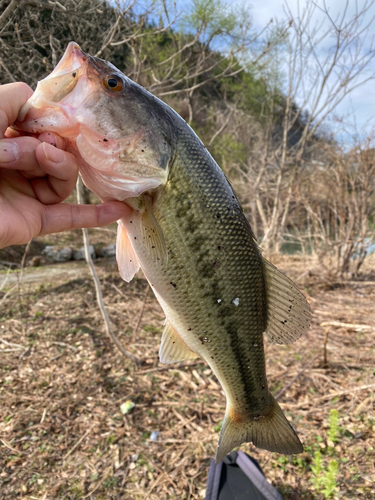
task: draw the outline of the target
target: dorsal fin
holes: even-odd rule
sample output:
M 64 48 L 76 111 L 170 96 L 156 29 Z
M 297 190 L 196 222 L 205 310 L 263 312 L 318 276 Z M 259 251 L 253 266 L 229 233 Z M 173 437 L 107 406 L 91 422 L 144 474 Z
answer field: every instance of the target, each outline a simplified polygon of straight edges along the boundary
M 264 270 L 267 295 L 267 328 L 265 333 L 272 343 L 283 344 L 290 344 L 297 340 L 303 333 L 307 332 L 311 322 L 311 312 L 310 307 L 304 296 L 293 282 L 263 257 Z
M 168 364 L 187 360 L 196 358 L 197 356 L 186 344 L 179 336 L 176 331 L 170 323 L 167 318 L 165 321 L 165 327 L 162 336 L 161 343 L 159 351 L 159 356 L 160 362 Z

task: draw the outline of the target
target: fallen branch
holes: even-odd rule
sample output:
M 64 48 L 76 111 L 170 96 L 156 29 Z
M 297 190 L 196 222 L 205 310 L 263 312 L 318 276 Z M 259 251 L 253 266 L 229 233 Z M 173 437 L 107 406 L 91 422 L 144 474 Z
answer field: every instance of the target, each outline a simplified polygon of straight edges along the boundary
M 10 450 L 17 455 L 23 455 L 23 453 L 21 451 L 14 448 L 4 439 L 1 439 L 0 441 L 2 442 L 4 446 L 5 446 Z
M 86 432 L 76 443 L 65 455 L 63 458 L 64 462 L 68 456 L 72 453 L 88 435 L 91 431 L 93 427 L 92 425 Z
M 16 9 L 20 3 L 18 0 L 12 0 L 5 10 L 3 12 L 0 17 L 0 28 L 2 28 L 6 23 L 8 19 L 13 13 Z
M 317 400 L 321 400 L 330 399 L 336 397 L 337 397 L 359 391 L 369 389 L 375 387 L 375 384 L 368 384 L 370 385 L 365 385 L 355 388 L 342 391 L 338 391 L 334 393 L 327 394 L 323 396 L 316 398 L 315 401 Z
M 17 344 L 8 342 L 5 340 L 0 338 L 0 342 L 1 342 L 6 345 L 12 347 L 16 347 L 18 351 L 19 349 L 26 350 L 27 348 L 27 347 Z
M 187 368 L 206 364 L 203 362 L 205 361 L 197 361 L 199 362 L 189 363 L 176 363 L 170 364 L 166 366 L 153 368 L 133 373 L 133 375 L 140 375 L 155 372 L 165 371 L 174 369 L 183 368 L 181 367 Z
M 323 365 L 326 369 L 328 366 L 328 362 L 327 347 L 330 329 L 328 325 L 325 330 L 325 335 L 323 345 Z
M 324 327 L 333 326 L 351 329 L 355 330 L 360 329 L 370 329 L 370 330 L 374 329 L 374 327 L 370 325 L 356 324 L 343 323 L 336 321 L 326 321 L 328 322 L 324 322 L 320 323 L 320 326 Z
M 375 286 L 375 281 L 341 281 L 339 282 L 333 282 L 332 284 L 333 286 L 337 285 L 341 285 L 346 286 L 346 285 L 353 286 Z
M 375 387 L 375 384 L 368 384 L 370 385 L 366 385 L 351 389 L 336 392 L 327 394 L 323 396 L 320 396 L 311 400 L 306 400 L 303 402 L 296 404 L 287 404 L 286 402 L 286 406 L 294 409 L 295 408 L 299 408 L 305 406 L 305 405 L 314 404 L 318 401 L 322 401 L 327 400 L 349 394 L 359 391 L 369 389 Z

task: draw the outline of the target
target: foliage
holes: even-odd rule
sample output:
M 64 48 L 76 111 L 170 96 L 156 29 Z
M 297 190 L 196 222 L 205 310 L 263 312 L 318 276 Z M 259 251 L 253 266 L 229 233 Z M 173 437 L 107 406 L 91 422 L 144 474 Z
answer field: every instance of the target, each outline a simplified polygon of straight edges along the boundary
M 338 441 L 339 433 L 339 414 L 337 410 L 336 409 L 332 409 L 330 410 L 329 421 L 328 438 L 332 443 L 336 443 Z
M 336 478 L 338 474 L 339 469 L 338 464 L 336 460 L 331 460 L 328 465 L 327 471 L 324 477 L 322 492 L 327 499 L 333 497 L 338 491 L 336 482 Z
M 313 461 L 311 466 L 311 470 L 313 473 L 312 482 L 316 489 L 320 490 L 323 480 L 323 475 L 324 467 L 321 453 L 319 451 L 315 451 Z
M 317 491 L 323 493 L 326 499 L 332 498 L 338 491 L 336 479 L 339 471 L 339 469 L 337 460 L 331 460 L 329 461 L 327 470 L 325 470 L 323 462 L 321 453 L 316 450 L 311 468 L 313 473 L 312 482 Z

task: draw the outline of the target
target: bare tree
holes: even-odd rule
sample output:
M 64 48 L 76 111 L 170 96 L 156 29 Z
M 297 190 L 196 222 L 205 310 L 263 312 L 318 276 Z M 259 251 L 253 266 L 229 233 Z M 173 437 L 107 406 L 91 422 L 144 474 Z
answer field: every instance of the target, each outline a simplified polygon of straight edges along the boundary
M 249 147 L 249 161 L 241 168 L 248 184 L 247 205 L 256 210 L 262 237 L 260 245 L 267 250 L 279 250 L 286 230 L 286 226 L 297 203 L 296 193 L 307 165 L 311 165 L 314 154 L 316 162 L 322 160 L 321 148 L 315 146 L 331 140 L 326 134 L 323 141 L 320 137 L 322 127 L 343 99 L 352 91 L 375 77 L 375 71 L 370 67 L 375 55 L 373 42 L 367 35 L 374 18 L 368 18 L 368 11 L 375 1 L 367 1 L 350 17 L 348 13 L 349 0 L 343 5 L 343 12 L 333 19 L 325 3 L 321 7 L 312 0 L 307 0 L 296 17 L 287 5 L 286 12 L 290 28 L 281 44 L 276 45 L 268 55 L 274 62 L 259 69 L 270 84 L 269 113 L 265 118 L 266 124 L 260 146 L 264 155 L 254 155 L 254 150 Z M 319 12 L 321 21 L 314 22 Z
M 309 229 L 303 236 L 304 240 L 317 254 L 321 264 L 331 276 L 356 277 L 373 241 L 373 233 L 368 222 L 374 218 L 375 210 L 372 198 L 375 191 L 375 162 L 374 137 L 370 136 L 360 143 L 355 144 L 349 152 L 339 148 L 326 146 L 326 163 L 311 164 L 309 168 L 305 170 L 305 179 L 300 185 L 299 192 L 300 202 L 306 212 L 301 216 L 305 219 Z

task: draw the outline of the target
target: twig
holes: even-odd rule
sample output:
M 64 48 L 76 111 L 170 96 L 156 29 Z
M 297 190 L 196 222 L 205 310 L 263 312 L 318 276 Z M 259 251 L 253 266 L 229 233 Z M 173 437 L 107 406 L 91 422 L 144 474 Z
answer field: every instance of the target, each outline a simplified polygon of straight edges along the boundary
M 295 279 L 293 280 L 296 282 L 303 278 L 305 276 L 311 271 L 309 270 L 304 271 L 300 276 L 299 276 Z
M 151 463 L 152 467 L 158 471 L 160 473 L 159 474 L 163 475 L 172 486 L 172 487 L 176 489 L 177 487 L 175 483 L 167 473 L 159 467 L 155 463 L 151 458 L 144 453 L 143 454 L 145 458 L 146 458 L 149 463 Z M 146 497 L 147 499 L 149 496 L 149 492 Z
M 21 454 L 23 453 L 19 451 L 12 447 L 11 446 L 8 442 L 3 439 L 1 439 L 1 441 L 4 445 L 5 446 L 10 450 L 18 455 Z
M 1 342 L 8 346 L 15 347 L 19 349 L 21 349 L 26 350 L 27 348 L 27 347 L 17 344 L 8 342 L 0 338 L 0 342 Z
M 99 278 L 96 272 L 94 264 L 92 260 L 89 248 L 90 244 L 89 241 L 88 230 L 84 228 L 82 229 L 85 252 L 85 257 L 94 281 L 96 292 L 97 301 L 104 320 L 107 333 L 117 347 L 124 356 L 132 360 L 135 364 L 139 365 L 141 364 L 141 360 L 123 348 L 123 347 L 114 333 L 111 328 L 108 312 L 104 304 L 102 291 Z M 77 183 L 77 200 L 79 204 L 82 204 L 82 197 L 81 190 L 82 182 L 79 176 Z
M 182 363 L 176 364 L 176 363 L 161 367 L 158 367 L 150 369 L 134 372 L 133 375 L 140 375 L 155 372 L 165 371 L 184 367 L 186 368 L 196 366 L 203 365 L 205 364 L 202 360 L 201 362 L 187 363 Z
M 77 350 L 77 348 L 73 346 L 63 342 L 52 341 L 51 344 L 54 345 L 58 345 L 63 347 L 67 347 L 72 350 L 75 351 Z
M 17 5 L 17 4 L 21 3 L 17 0 L 12 0 L 11 2 L 0 16 L 0 29 L 4 26 L 8 18 L 13 12 L 16 9 Z
M 111 283 L 110 284 L 123 298 L 127 300 L 128 298 L 115 284 Z
M 100 487 L 107 477 L 108 476 L 104 476 L 95 487 L 94 489 L 89 492 L 86 496 L 82 497 L 83 500 L 88 498 Z
M 31 243 L 32 240 L 30 240 L 27 244 L 24 251 L 20 266 L 20 271 L 18 277 L 19 284 L 21 282 L 22 282 L 26 260 Z
M 44 421 L 46 416 L 47 410 L 47 408 L 45 408 L 42 415 L 40 422 L 41 425 Z
M 3 68 L 12 82 L 16 82 L 17 81 L 16 79 L 7 66 L 4 62 L 4 61 L 0 56 L 0 64 Z
M 14 285 L 10 290 L 8 290 L 2 298 L 0 302 L 0 308 L 2 305 L 13 290 L 18 287 L 18 284 Z
M 321 401 L 330 399 L 353 393 L 359 391 L 369 389 L 375 387 L 375 384 L 369 384 L 371 385 L 366 385 L 351 389 L 350 389 L 343 391 L 339 391 L 315 398 L 311 401 L 308 400 L 297 404 L 287 404 L 285 405 L 291 408 L 298 408 L 302 407 L 311 403 L 315 404 L 317 401 Z
M 308 364 L 304 366 L 290 382 L 275 396 L 275 399 L 278 400 L 293 384 L 304 372 L 305 370 L 311 366 L 318 357 L 320 355 L 316 355 Z
M 132 342 L 133 344 L 136 340 L 136 336 L 141 322 L 145 307 L 146 303 L 147 297 L 150 287 L 149 283 L 147 283 L 147 284 L 144 295 L 143 304 L 139 315 L 138 320 L 135 327 L 133 333 Z
M 375 281 L 340 281 L 336 282 L 332 282 L 332 286 L 339 285 L 340 285 L 347 286 L 345 285 L 354 286 L 375 286 Z
M 1 353 L 10 352 L 16 352 L 20 350 L 19 348 L 16 348 L 12 349 L 4 349 L 0 350 Z
M 352 389 L 345 390 L 343 391 L 339 391 L 322 396 L 318 398 L 317 399 L 317 400 L 321 400 L 330 399 L 334 397 L 336 397 L 352 393 L 358 391 L 369 389 L 375 387 L 375 384 L 368 384 L 370 385 L 365 385 Z
M 327 346 L 329 335 L 330 329 L 328 325 L 325 330 L 325 334 L 323 346 L 323 364 L 325 368 L 328 367 L 328 361 L 327 350 Z
M 5 285 L 7 282 L 9 278 L 9 273 L 10 275 L 11 268 L 9 267 L 7 271 L 6 275 L 3 281 L 0 286 L 0 292 L 5 286 Z
M 66 454 L 63 458 L 64 462 L 65 461 L 67 457 L 71 454 L 88 435 L 91 431 L 93 427 L 92 425 L 86 432 L 77 442 Z
M 363 401 L 358 405 L 354 412 L 354 415 L 357 416 L 361 414 L 366 408 L 373 399 L 373 395 L 370 395 Z
M 370 330 L 374 329 L 374 327 L 370 325 L 358 324 L 342 323 L 337 321 L 326 321 L 328 322 L 324 322 L 320 323 L 320 326 L 324 327 L 329 326 L 333 326 L 356 330 L 359 329 L 370 329 Z

